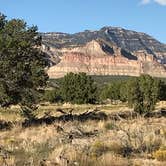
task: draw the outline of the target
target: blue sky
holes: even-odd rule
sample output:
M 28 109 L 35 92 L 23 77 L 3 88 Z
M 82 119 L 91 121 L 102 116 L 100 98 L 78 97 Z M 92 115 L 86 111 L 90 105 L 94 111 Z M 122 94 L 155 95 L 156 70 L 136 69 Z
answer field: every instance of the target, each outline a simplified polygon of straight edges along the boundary
M 104 26 L 111 26 L 122 27 L 124 28 L 147 33 L 161 41 L 161 42 L 166 43 L 166 0 L 0 0 L 0 12 L 1 12 L 8 16 L 8 19 L 15 18 L 19 18 L 23 19 L 30 25 L 37 25 L 40 32 L 64 32 L 73 33 L 83 31 L 87 29 L 93 30 L 97 30 Z

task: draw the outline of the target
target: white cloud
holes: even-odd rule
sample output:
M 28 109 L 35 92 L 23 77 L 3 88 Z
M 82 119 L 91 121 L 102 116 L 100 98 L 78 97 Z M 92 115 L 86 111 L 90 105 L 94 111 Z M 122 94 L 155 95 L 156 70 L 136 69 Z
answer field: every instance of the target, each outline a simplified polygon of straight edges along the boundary
M 149 4 L 151 0 L 142 0 L 141 3 L 143 5 Z
M 159 4 L 164 6 L 165 4 L 166 6 L 166 0 L 154 0 L 155 2 Z
M 166 0 L 141 0 L 141 4 L 144 5 L 148 4 L 152 2 L 155 2 L 159 4 L 159 5 L 166 6 Z

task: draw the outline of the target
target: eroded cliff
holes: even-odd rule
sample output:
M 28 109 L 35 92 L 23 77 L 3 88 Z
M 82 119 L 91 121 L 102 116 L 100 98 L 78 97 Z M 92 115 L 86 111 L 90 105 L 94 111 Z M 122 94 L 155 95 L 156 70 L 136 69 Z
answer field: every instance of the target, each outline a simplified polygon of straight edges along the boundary
M 139 33 L 132 31 L 125 30 L 121 28 L 104 27 L 99 31 L 87 31 L 71 35 L 62 33 L 51 33 L 43 35 L 43 50 L 48 53 L 51 65 L 53 65 L 49 68 L 48 73 L 51 78 L 63 77 L 66 73 L 71 72 L 85 72 L 90 75 L 121 75 L 138 76 L 141 74 L 149 74 L 153 76 L 160 77 L 166 77 L 166 70 L 164 66 L 166 63 L 166 49 L 165 45 L 161 43 L 149 36 L 143 33 Z

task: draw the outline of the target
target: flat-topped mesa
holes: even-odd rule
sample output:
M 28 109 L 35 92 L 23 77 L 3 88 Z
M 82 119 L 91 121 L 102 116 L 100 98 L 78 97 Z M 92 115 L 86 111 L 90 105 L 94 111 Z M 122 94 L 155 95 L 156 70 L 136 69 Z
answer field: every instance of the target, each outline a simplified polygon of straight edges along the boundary
M 92 40 L 94 41 L 89 42 L 84 46 L 73 48 L 68 49 L 66 48 L 60 50 L 63 55 L 60 62 L 56 65 L 51 67 L 48 71 L 49 76 L 52 78 L 62 77 L 69 72 L 73 72 L 77 73 L 80 72 L 84 72 L 90 75 L 121 75 L 138 76 L 143 73 L 143 62 L 136 59 L 138 58 L 131 54 L 126 51 L 119 48 L 115 46 L 110 47 L 104 43 L 101 44 L 100 42 L 96 41 Z M 147 61 L 153 63 L 154 63 L 152 58 L 151 61 Z M 104 52 L 104 50 L 106 51 L 108 52 Z
M 69 34 L 54 33 L 49 35 L 45 34 L 44 35 L 43 50 L 49 54 L 49 58 L 51 62 L 51 66 L 48 71 L 50 78 L 62 77 L 69 72 L 84 72 L 90 75 L 121 75 L 138 76 L 141 74 L 149 74 L 153 76 L 160 77 L 166 77 L 166 68 L 163 66 L 166 65 L 166 50 L 165 45 L 161 43 L 149 36 L 145 34 L 127 30 L 120 28 L 105 27 L 98 31 L 87 31 L 71 35 Z

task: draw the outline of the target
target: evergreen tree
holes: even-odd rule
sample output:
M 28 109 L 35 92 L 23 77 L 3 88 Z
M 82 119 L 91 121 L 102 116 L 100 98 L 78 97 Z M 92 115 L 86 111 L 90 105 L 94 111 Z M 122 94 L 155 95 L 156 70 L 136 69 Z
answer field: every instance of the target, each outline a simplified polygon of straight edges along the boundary
M 129 105 L 133 107 L 135 111 L 141 114 L 144 113 L 154 110 L 155 106 L 156 103 L 158 99 L 160 86 L 159 85 L 159 81 L 155 79 L 148 75 L 141 75 L 141 76 L 133 80 L 129 83 L 128 100 Z
M 140 90 L 139 83 L 138 79 L 136 78 L 132 80 L 131 79 L 128 83 L 127 96 L 127 98 L 129 106 L 134 108 L 134 112 L 135 111 L 141 114 L 142 112 L 143 114 L 144 109 L 143 111 L 144 107 L 143 109 L 143 98 Z
M 162 101 L 166 100 L 166 83 L 165 82 L 160 80 L 159 83 L 159 88 L 160 86 L 159 93 L 159 97 L 158 95 L 159 100 L 164 100 Z
M 0 14 L 0 106 L 8 106 L 12 104 L 18 104 L 22 107 L 25 106 L 31 109 L 35 108 L 35 104 L 37 103 L 41 88 L 43 88 L 46 84 L 48 77 L 45 71 L 45 67 L 47 66 L 47 62 L 45 54 L 41 52 L 39 48 L 41 43 L 41 37 L 39 37 L 36 26 L 28 27 L 26 23 L 22 20 L 18 19 L 6 20 L 4 15 Z
M 45 92 L 43 96 L 43 101 L 50 102 L 51 103 L 62 102 L 62 98 L 60 94 L 59 89 L 55 88 L 56 89 L 46 90 L 45 91 Z
M 63 97 L 64 101 L 74 103 L 80 104 L 87 103 L 95 103 L 96 99 L 97 95 L 96 97 L 97 88 L 94 82 L 90 76 L 88 76 L 84 73 L 75 74 L 73 73 L 69 73 L 63 78 L 61 88 L 62 99 Z
M 111 82 L 105 86 L 101 92 L 100 97 L 102 100 L 108 99 L 115 100 L 120 100 L 120 89 L 122 82 L 120 81 L 115 81 Z
M 128 86 L 129 81 L 123 81 L 122 83 L 121 81 L 120 88 L 120 99 L 122 102 L 126 102 L 128 97 L 128 93 L 129 85 Z

